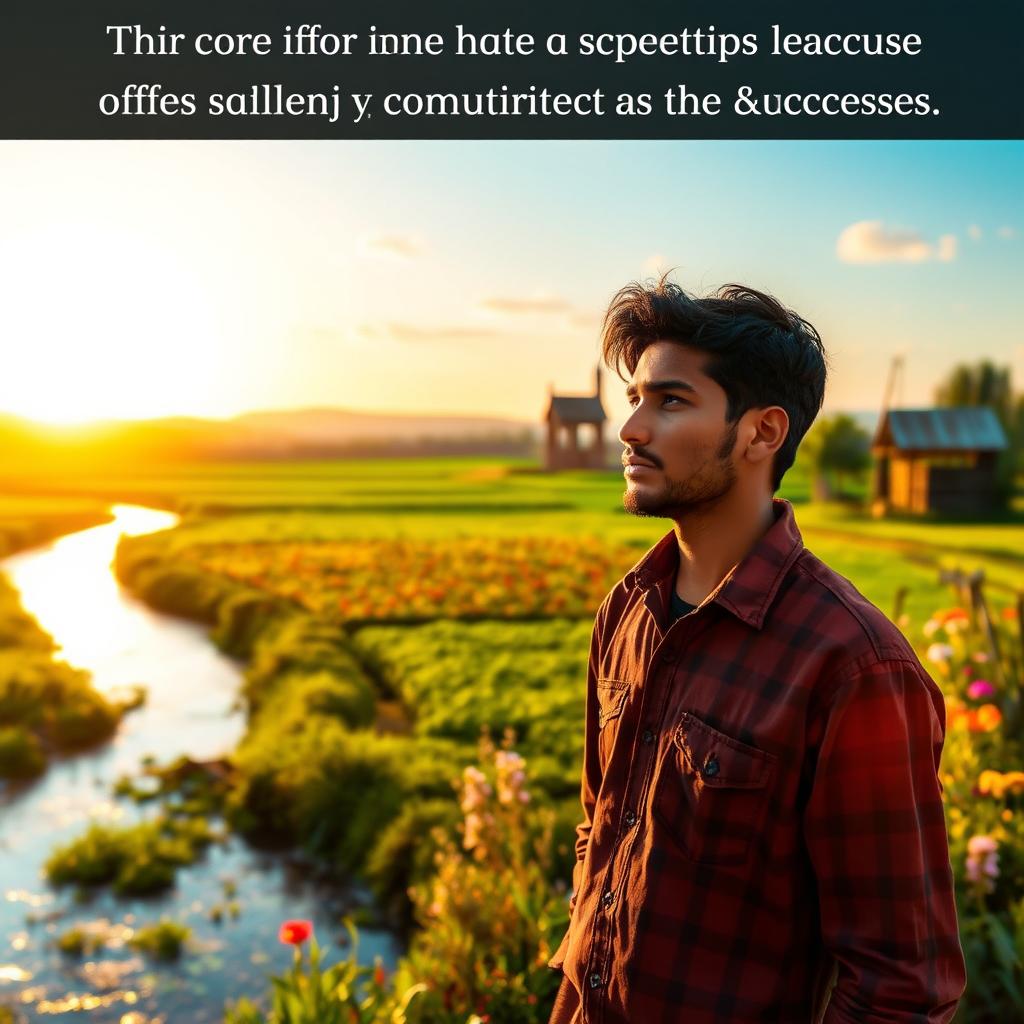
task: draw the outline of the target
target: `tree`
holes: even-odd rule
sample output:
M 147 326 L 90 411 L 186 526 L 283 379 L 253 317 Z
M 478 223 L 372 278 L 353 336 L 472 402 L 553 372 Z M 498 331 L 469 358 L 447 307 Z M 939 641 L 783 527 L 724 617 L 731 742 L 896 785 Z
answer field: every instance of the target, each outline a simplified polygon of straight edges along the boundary
M 814 497 L 819 499 L 843 496 L 844 477 L 855 476 L 865 472 L 870 462 L 870 436 L 850 415 L 838 414 L 817 421 L 808 434 L 803 445 L 810 460 L 814 477 Z M 835 475 L 835 488 L 831 486 L 830 475 Z
M 998 458 L 996 474 L 997 496 L 1001 502 L 1008 502 L 1014 491 L 1014 476 L 1021 468 L 1018 463 L 1024 450 L 1024 395 L 1014 400 L 1010 367 L 997 367 L 987 359 L 975 364 L 958 364 L 935 390 L 936 405 L 948 407 L 963 406 L 988 406 L 993 409 L 1007 436 L 1009 447 Z
M 973 365 L 957 364 L 944 381 L 939 384 L 935 392 L 935 403 L 944 407 L 965 406 L 991 406 L 1005 430 L 1010 434 L 1013 418 L 1013 400 L 1010 368 L 996 366 L 987 359 Z

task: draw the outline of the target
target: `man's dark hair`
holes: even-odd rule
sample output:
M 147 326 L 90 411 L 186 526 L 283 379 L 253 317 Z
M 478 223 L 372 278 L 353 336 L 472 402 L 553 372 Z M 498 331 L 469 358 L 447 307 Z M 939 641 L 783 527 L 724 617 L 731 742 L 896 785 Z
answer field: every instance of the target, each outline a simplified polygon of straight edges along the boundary
M 703 299 L 690 295 L 664 275 L 655 283 L 646 285 L 634 282 L 621 289 L 612 300 L 605 316 L 602 337 L 602 353 L 606 364 L 620 374 L 623 364 L 631 376 L 644 350 L 655 341 L 672 340 L 711 355 L 703 371 L 725 391 L 727 398 L 726 421 L 732 424 L 749 409 L 777 405 L 785 410 L 789 418 L 789 431 L 773 462 L 773 492 L 778 490 L 784 474 L 792 465 L 800 442 L 822 406 L 826 379 L 826 353 L 816 328 L 771 296 L 740 284 L 727 284 Z

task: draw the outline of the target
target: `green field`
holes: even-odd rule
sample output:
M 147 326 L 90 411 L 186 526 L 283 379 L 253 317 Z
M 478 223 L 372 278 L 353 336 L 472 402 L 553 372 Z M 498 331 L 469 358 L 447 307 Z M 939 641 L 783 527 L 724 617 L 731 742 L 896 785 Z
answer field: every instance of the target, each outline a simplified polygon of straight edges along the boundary
M 63 507 L 94 518 L 104 502 L 145 503 L 179 512 L 179 527 L 121 541 L 116 563 L 119 579 L 159 610 L 208 622 L 215 643 L 246 662 L 247 732 L 233 755 L 224 810 L 237 832 L 301 845 L 343 877 L 362 874 L 384 905 L 406 914 L 413 890 L 430 904 L 437 879 L 452 892 L 456 878 L 468 878 L 464 910 L 416 932 L 408 983 L 444 972 L 465 993 L 484 991 L 457 966 L 469 956 L 509 955 L 500 927 L 511 918 L 540 922 L 509 984 L 531 987 L 543 1022 L 552 993 L 543 950 L 564 930 L 564 892 L 571 866 L 582 746 L 586 653 L 593 614 L 606 590 L 671 526 L 664 520 L 629 517 L 622 510 L 623 479 L 618 472 L 546 474 L 524 460 L 446 459 L 162 466 L 152 474 L 8 481 L 7 521 L 53 522 Z M 780 492 L 791 501 L 806 545 L 897 622 L 923 656 L 933 639 L 923 628 L 938 610 L 965 603 L 939 576 L 941 569 L 984 570 L 1012 676 L 1016 625 L 1001 615 L 1024 591 L 1024 519 L 961 523 L 870 518 L 853 505 L 809 503 L 809 475 L 798 461 Z M 482 729 L 498 739 L 509 729 L 529 779 L 533 809 L 553 816 L 532 875 L 503 857 L 488 869 L 466 868 L 457 849 L 439 846 L 437 827 L 451 835 L 461 818 L 451 785 L 487 761 L 477 746 Z M 963 702 L 964 677 L 930 665 L 947 696 L 951 726 L 944 758 L 951 850 L 959 891 L 967 892 L 965 856 L 971 834 L 992 833 L 1010 848 L 1019 826 L 976 794 L 978 772 L 1011 769 L 1018 738 L 971 718 L 977 705 Z M 1023 872 L 1006 860 L 1005 907 L 998 918 L 960 909 L 972 977 L 984 972 L 1000 942 L 1024 946 Z M 987 975 L 988 991 L 1014 992 L 1020 957 L 1007 976 Z M 1023 930 L 1017 939 L 992 938 L 997 927 L 1010 928 L 1017 913 Z M 1008 729 L 1016 693 L 1010 686 L 999 699 Z M 532 910 L 496 909 L 509 891 Z M 958 1020 L 983 1003 L 979 984 Z M 479 903 L 479 887 L 493 892 L 494 907 Z M 464 1023 L 425 1004 L 437 1020 Z M 508 834 L 525 842 L 522 821 Z

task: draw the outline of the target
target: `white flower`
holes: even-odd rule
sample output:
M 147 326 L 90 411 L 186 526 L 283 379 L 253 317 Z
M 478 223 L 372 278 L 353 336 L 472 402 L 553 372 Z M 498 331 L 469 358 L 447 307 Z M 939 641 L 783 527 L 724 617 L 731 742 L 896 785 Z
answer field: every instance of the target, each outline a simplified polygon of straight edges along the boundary
M 929 646 L 926 653 L 926 657 L 931 661 L 937 663 L 944 663 L 949 661 L 953 654 L 953 649 L 949 644 L 936 643 Z

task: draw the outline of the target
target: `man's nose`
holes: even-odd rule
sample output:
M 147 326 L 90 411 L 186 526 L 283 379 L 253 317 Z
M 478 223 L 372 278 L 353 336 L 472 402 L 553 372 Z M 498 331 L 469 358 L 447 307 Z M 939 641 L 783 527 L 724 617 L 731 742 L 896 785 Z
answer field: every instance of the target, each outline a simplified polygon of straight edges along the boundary
M 620 428 L 618 435 L 621 442 L 628 446 L 644 445 L 650 442 L 650 430 L 645 421 L 645 417 L 642 411 L 642 406 L 638 405 Z

